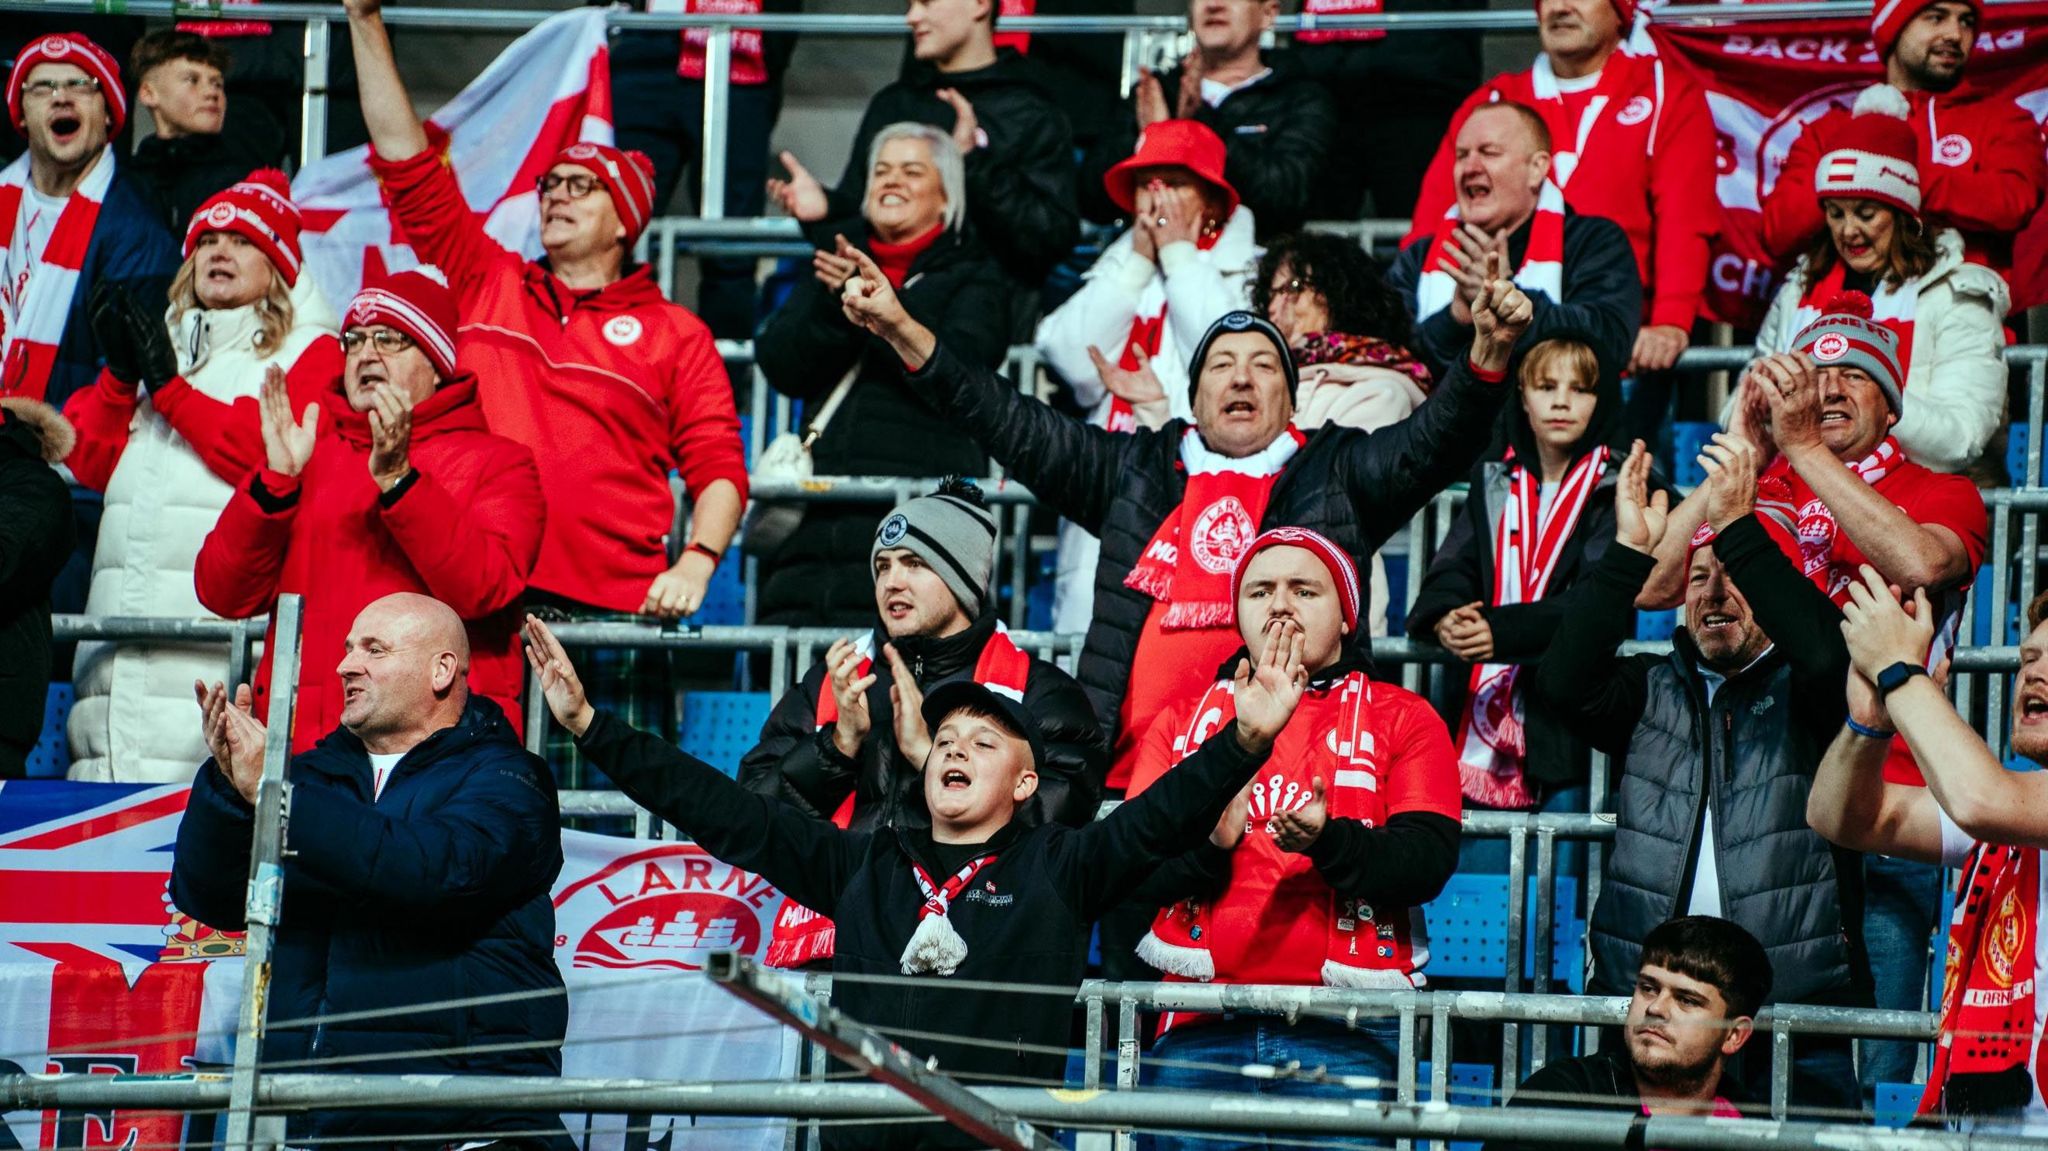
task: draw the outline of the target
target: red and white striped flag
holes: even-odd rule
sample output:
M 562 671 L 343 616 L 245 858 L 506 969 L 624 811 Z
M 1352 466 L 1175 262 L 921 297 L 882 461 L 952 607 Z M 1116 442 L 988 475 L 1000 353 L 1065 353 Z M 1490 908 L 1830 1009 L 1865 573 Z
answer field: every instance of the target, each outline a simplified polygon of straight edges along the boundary
M 604 9 L 580 7 L 550 17 L 510 45 L 486 70 L 429 119 L 431 125 L 449 133 L 452 164 L 471 208 L 484 216 L 488 233 L 506 248 L 530 256 L 539 255 L 538 200 L 534 185 L 559 149 L 578 141 L 612 144 L 611 102 Z M 394 272 L 415 266 L 418 259 L 394 232 L 394 224 L 369 167 L 366 145 L 317 160 L 299 173 L 292 186 L 304 218 L 302 237 L 307 266 L 338 312 L 363 281 L 365 265 L 373 258 Z

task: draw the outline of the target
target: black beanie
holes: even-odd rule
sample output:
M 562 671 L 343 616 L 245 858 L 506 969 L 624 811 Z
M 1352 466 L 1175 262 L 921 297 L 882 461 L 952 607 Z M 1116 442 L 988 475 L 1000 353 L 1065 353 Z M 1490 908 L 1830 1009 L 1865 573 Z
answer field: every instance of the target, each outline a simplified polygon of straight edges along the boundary
M 1189 403 L 1193 404 L 1208 351 L 1212 343 L 1222 335 L 1255 331 L 1269 339 L 1280 354 L 1291 401 L 1298 401 L 1298 372 L 1285 338 L 1273 324 L 1251 311 L 1237 310 L 1226 313 L 1211 324 L 1198 343 L 1188 367 L 1189 385 Z

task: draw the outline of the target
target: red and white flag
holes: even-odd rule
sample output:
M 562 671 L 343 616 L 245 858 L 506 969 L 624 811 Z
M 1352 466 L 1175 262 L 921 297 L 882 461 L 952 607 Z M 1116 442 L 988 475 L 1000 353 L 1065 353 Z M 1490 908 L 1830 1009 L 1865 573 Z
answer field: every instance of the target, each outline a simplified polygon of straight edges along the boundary
M 1762 244 L 1761 206 L 1801 129 L 1835 107 L 1849 108 L 1860 91 L 1883 78 L 1866 15 L 1705 25 L 1651 22 L 1631 39 L 1628 51 L 1651 51 L 1689 75 L 1705 91 L 1717 135 L 1718 196 L 1724 211 L 1722 232 L 1714 243 L 1706 295 L 1707 308 L 1718 319 L 1753 328 L 1760 323 L 1777 285 L 1776 271 Z M 1989 3 L 1960 91 L 1967 96 L 2013 99 L 2040 122 L 2048 113 L 2048 1 Z M 2048 300 L 2048 212 L 2042 212 L 2022 234 L 2015 255 L 2014 303 Z
M 531 257 L 540 254 L 536 181 L 560 149 L 578 141 L 613 143 L 605 10 L 583 6 L 553 16 L 519 38 L 428 122 L 450 136 L 450 158 L 469 205 L 485 218 L 488 233 L 508 249 Z M 317 160 L 299 173 L 292 187 L 305 219 L 302 239 L 307 265 L 338 312 L 362 283 L 366 263 L 374 258 L 390 271 L 413 267 L 419 262 L 399 237 L 369 166 L 366 145 Z

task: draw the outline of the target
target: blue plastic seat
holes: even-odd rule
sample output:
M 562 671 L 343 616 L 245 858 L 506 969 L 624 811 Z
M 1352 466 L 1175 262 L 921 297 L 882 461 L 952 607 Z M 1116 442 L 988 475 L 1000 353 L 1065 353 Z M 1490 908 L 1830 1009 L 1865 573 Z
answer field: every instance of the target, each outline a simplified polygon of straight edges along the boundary
M 67 774 L 70 762 L 67 728 L 68 715 L 75 701 L 75 687 L 66 681 L 49 683 L 46 695 L 44 722 L 38 742 L 26 759 L 28 779 L 63 779 Z
M 1507 875 L 1495 873 L 1470 873 L 1454 875 L 1439 897 L 1426 906 L 1431 959 L 1425 972 L 1432 978 L 1484 980 L 1497 990 L 1506 972 Z M 1584 921 L 1576 914 L 1577 882 L 1568 876 L 1555 880 L 1555 937 L 1550 973 L 1557 990 L 1582 991 Z M 1525 908 L 1523 972 L 1533 971 L 1535 961 L 1535 885 L 1531 877 Z
M 1503 1105 L 1504 1101 L 1496 1098 L 1495 1085 L 1495 1068 L 1489 1064 L 1454 1063 L 1450 1070 L 1449 1102 L 1454 1105 L 1472 1107 L 1491 1107 Z M 1418 1101 L 1427 1102 L 1432 1100 L 1431 1083 L 1432 1063 L 1428 1061 L 1418 1062 L 1416 1074 Z M 1451 1151 L 1478 1151 L 1483 1145 L 1476 1142 L 1454 1142 L 1447 1144 Z
M 736 692 L 698 691 L 684 694 L 679 745 L 684 751 L 736 778 L 740 758 L 758 743 L 761 729 L 772 707 L 773 697 L 767 692 Z

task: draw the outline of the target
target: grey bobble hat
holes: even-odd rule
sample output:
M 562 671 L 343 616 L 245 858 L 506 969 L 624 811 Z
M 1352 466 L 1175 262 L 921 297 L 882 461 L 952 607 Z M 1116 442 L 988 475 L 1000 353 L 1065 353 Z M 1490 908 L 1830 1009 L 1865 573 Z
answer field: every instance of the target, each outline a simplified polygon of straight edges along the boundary
M 977 486 L 967 481 L 949 478 L 932 494 L 905 501 L 881 522 L 870 550 L 870 565 L 883 550 L 901 548 L 916 554 L 937 573 L 970 618 L 981 614 L 996 559 L 997 525 Z

